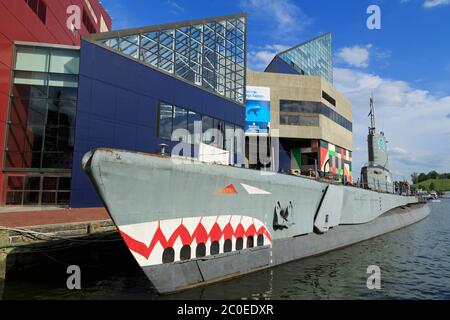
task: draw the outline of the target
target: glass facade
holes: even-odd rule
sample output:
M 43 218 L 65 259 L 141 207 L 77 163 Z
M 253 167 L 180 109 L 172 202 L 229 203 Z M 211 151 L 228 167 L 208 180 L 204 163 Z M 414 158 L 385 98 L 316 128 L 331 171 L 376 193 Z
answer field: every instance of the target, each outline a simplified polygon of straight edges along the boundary
M 203 88 L 239 103 L 243 105 L 245 96 L 246 41 L 246 19 L 244 15 L 239 15 L 222 18 L 194 21 L 189 23 L 181 23 L 168 26 L 152 27 L 136 31 L 120 31 L 104 35 L 100 34 L 91 36 L 95 43 L 113 49 Z
M 161 102 L 159 104 L 159 122 L 158 137 L 167 140 L 171 140 L 172 132 L 177 129 L 186 129 L 189 134 L 190 135 L 183 140 L 191 144 L 198 144 L 201 142 L 219 148 L 226 150 L 231 151 L 232 143 L 235 143 L 233 150 L 240 152 L 240 147 L 237 143 L 236 136 L 241 131 L 243 135 L 243 128 L 224 121 L 177 106 Z M 210 129 L 217 129 L 220 134 L 218 141 L 211 132 L 206 131 Z M 195 122 L 201 122 L 201 133 L 195 132 L 194 128 Z
M 319 126 L 319 113 L 325 116 L 346 129 L 352 132 L 352 122 L 347 119 L 332 109 L 320 102 L 299 101 L 285 100 L 280 100 L 280 125 L 287 125 L 310 126 Z
M 333 73 L 332 50 L 332 40 L 331 33 L 327 33 L 323 35 L 279 54 L 278 57 L 282 59 L 298 72 L 301 74 L 320 76 L 326 80 L 331 84 L 333 84 Z
M 13 205 L 67 204 L 69 200 L 70 182 L 70 175 L 72 163 L 78 84 L 79 62 L 79 51 L 75 49 L 67 49 L 20 45 L 16 47 L 16 52 L 10 99 L 5 153 L 3 169 L 8 178 L 6 204 Z

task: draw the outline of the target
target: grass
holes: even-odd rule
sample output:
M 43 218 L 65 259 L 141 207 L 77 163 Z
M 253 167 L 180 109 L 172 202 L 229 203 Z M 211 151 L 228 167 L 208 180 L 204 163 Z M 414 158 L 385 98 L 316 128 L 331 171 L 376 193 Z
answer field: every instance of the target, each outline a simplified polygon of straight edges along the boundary
M 433 190 L 429 190 L 431 183 L 434 183 L 435 191 L 450 191 L 450 179 L 430 179 L 413 185 L 414 187 L 419 188 L 420 188 L 421 185 L 424 189 L 431 191 Z

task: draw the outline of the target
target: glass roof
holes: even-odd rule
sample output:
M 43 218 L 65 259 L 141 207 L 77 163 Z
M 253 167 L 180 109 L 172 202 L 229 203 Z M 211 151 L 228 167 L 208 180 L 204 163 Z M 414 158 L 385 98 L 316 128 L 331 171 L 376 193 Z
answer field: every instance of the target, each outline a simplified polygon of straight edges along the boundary
M 203 88 L 232 100 L 240 104 L 244 104 L 245 90 L 246 46 L 246 14 L 235 15 L 152 27 L 103 33 L 88 36 L 84 39 L 114 50 Z
M 287 63 L 300 74 L 313 75 L 320 76 L 333 85 L 333 72 L 332 49 L 332 38 L 331 33 L 327 33 L 309 41 L 278 54 L 277 56 Z

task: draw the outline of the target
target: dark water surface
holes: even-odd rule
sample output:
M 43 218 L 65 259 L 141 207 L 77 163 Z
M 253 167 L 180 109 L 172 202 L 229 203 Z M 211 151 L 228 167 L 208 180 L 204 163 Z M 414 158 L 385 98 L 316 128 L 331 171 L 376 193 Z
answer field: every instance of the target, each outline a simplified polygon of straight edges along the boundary
M 82 290 L 69 291 L 66 287 L 66 266 L 61 262 L 60 268 L 33 271 L 21 276 L 8 279 L 5 284 L 0 284 L 0 296 L 4 299 L 450 299 L 450 199 L 442 199 L 441 202 L 430 203 L 432 214 L 427 219 L 407 228 L 380 237 L 320 256 L 305 259 L 222 283 L 203 288 L 193 289 L 179 294 L 162 297 L 158 296 L 150 283 L 131 257 L 107 261 L 103 265 L 82 267 Z M 369 265 L 378 265 L 381 270 L 381 290 L 368 290 L 366 284 L 368 275 L 366 272 Z

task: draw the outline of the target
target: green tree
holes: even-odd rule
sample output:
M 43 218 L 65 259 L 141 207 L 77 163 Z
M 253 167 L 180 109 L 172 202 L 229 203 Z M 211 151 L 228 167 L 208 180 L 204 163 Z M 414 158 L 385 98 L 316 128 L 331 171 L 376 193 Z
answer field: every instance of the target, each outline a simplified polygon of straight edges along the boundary
M 429 186 L 429 190 L 432 191 L 436 191 L 435 185 L 434 182 L 431 182 Z
M 428 179 L 437 179 L 439 178 L 439 174 L 435 171 L 432 171 L 428 173 Z
M 418 179 L 418 175 L 415 171 L 411 176 L 413 184 L 415 184 L 419 182 Z
M 418 181 L 419 183 L 424 181 L 427 180 L 427 175 L 424 173 L 420 173 L 418 177 Z

